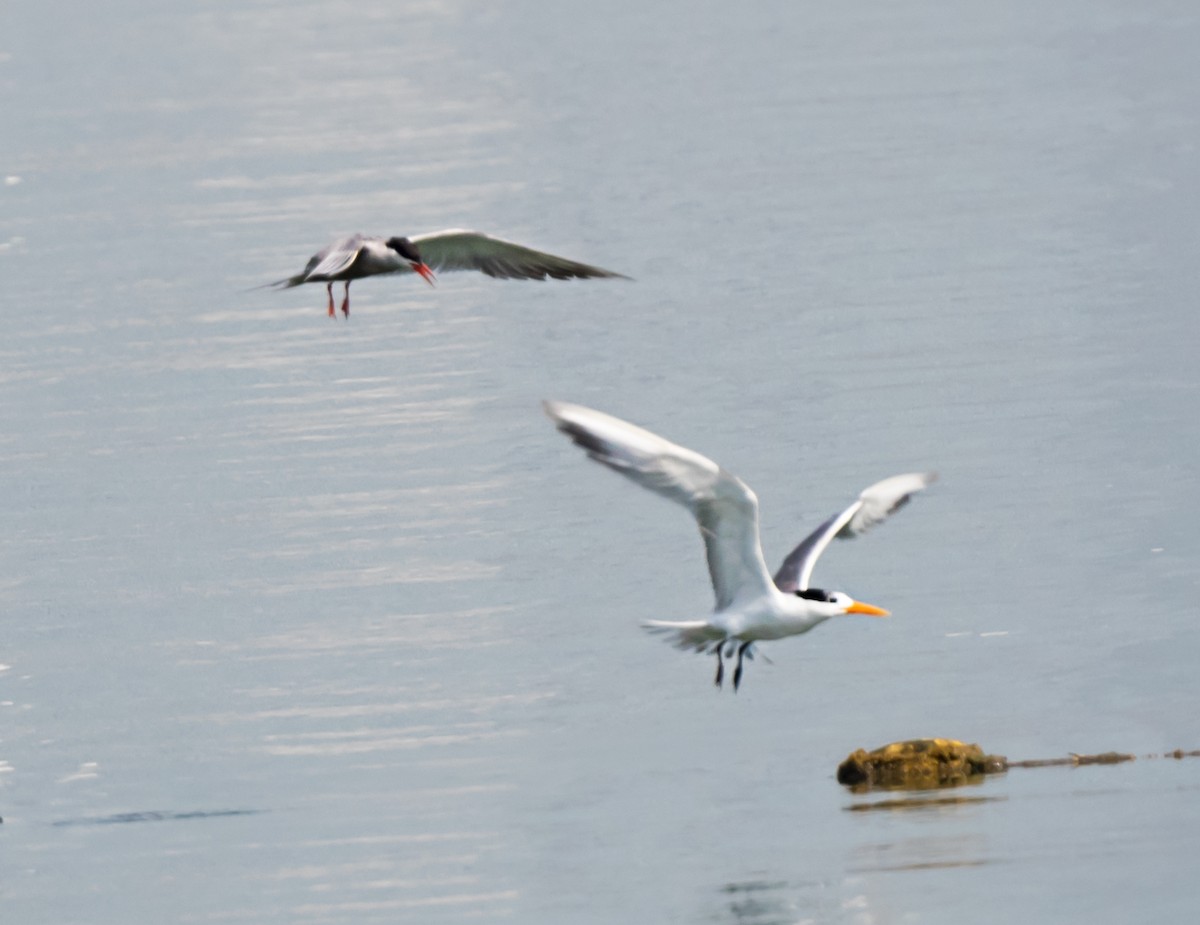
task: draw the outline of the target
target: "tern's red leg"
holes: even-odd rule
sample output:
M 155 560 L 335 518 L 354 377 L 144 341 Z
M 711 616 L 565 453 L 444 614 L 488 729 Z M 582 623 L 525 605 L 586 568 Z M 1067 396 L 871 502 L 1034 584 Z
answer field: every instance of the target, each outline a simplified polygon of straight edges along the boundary
M 332 293 L 332 281 L 327 284 L 328 299 L 329 297 L 328 306 L 328 316 L 332 318 L 336 318 L 335 311 L 334 301 Z
M 351 281 L 346 281 L 345 286 L 344 299 L 341 308 L 344 317 L 348 319 L 349 309 L 349 288 Z

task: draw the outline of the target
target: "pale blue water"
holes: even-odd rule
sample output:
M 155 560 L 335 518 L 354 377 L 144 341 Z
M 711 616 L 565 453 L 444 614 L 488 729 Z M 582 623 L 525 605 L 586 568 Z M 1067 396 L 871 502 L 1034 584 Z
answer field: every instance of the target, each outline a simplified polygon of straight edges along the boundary
M 0 266 L 9 300 L 0 353 L 0 887 L 6 923 L 439 921 L 841 923 L 1184 920 L 1196 909 L 1200 766 L 1191 760 L 1014 772 L 962 793 L 981 801 L 865 813 L 832 775 L 849 750 L 922 734 L 961 737 L 1015 758 L 1200 747 L 1197 596 L 1197 173 L 1200 16 L 1187 4 L 1008 3 L 973 11 L 946 4 L 392 4 L 141 4 L 12 7 L 0 27 Z M 546 396 L 593 404 L 711 455 L 758 490 L 769 562 L 874 479 L 934 467 L 943 480 L 875 535 L 829 551 L 817 578 L 894 611 L 891 621 L 846 621 L 771 647 L 736 696 L 711 690 L 711 662 L 678 654 L 636 628 L 642 617 L 693 618 L 712 606 L 700 546 L 686 515 L 587 462 L 539 413 Z M 630 274 L 636 283 L 526 284 L 447 274 L 434 291 L 412 278 L 357 283 L 350 323 L 328 321 L 321 288 L 245 291 L 291 272 L 339 233 L 413 233 L 470 226 Z

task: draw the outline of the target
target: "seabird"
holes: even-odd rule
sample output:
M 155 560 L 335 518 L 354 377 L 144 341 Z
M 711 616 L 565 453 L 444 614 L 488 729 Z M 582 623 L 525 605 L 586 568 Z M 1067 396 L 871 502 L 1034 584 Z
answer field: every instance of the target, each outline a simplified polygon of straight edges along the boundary
M 328 315 L 335 318 L 333 282 L 344 281 L 345 289 L 341 309 L 344 317 L 349 315 L 349 286 L 353 280 L 373 275 L 416 272 L 432 286 L 435 282 L 434 271 L 474 270 L 499 279 L 544 279 L 627 278 L 621 274 L 560 257 L 474 231 L 453 229 L 410 237 L 368 237 L 358 234 L 336 241 L 312 256 L 301 273 L 266 285 L 281 288 L 289 288 L 308 283 L 327 283 Z
M 662 634 L 680 650 L 717 655 L 716 687 L 722 687 L 725 657 L 738 656 L 732 677 L 735 692 L 741 683 L 744 658 L 753 658 L 753 644 L 801 634 L 834 617 L 855 613 L 884 618 L 889 611 L 855 600 L 846 593 L 810 587 L 810 578 L 817 559 L 833 539 L 857 536 L 879 523 L 937 479 L 935 473 L 910 473 L 891 477 L 866 488 L 853 503 L 824 522 L 786 557 L 773 579 L 767 570 L 760 542 L 757 496 L 743 481 L 708 458 L 625 421 L 579 405 L 547 401 L 543 407 L 556 426 L 591 457 L 638 484 L 689 509 L 699 524 L 716 599 L 715 612 L 705 620 L 679 621 L 649 620 L 641 624 L 650 632 Z

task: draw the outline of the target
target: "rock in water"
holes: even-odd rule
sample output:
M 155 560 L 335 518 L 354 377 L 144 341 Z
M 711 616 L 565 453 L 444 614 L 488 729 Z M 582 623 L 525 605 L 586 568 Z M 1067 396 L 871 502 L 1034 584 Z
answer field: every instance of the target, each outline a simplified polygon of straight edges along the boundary
M 905 789 L 926 789 L 957 785 L 983 774 L 1007 770 L 1007 760 L 1002 756 L 986 755 L 979 746 L 949 739 L 931 738 L 891 743 L 869 752 L 859 748 L 838 766 L 837 779 L 843 785 Z

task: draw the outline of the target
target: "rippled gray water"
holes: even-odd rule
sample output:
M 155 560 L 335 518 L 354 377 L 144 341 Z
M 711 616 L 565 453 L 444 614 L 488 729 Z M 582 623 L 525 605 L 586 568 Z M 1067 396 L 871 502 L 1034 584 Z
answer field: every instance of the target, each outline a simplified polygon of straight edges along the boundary
M 0 350 L 0 888 L 6 923 L 439 921 L 842 923 L 1185 920 L 1196 908 L 1200 765 L 1185 760 L 1018 772 L 916 807 L 875 810 L 834 783 L 834 766 L 851 749 L 924 734 L 965 738 L 1015 758 L 1200 747 L 1197 610 L 1197 171 L 1200 16 L 1184 3 L 1005 3 L 971 11 L 940 3 L 794 4 L 284 3 L 14 6 L 0 31 L 0 257 L 8 308 Z M 717 459 L 759 491 L 769 561 L 868 483 L 893 472 L 936 467 L 943 480 L 879 533 L 829 551 L 817 577 L 894 611 L 892 621 L 847 621 L 771 647 L 736 697 L 711 690 L 711 665 L 643 636 L 640 618 L 694 618 L 712 607 L 700 546 L 687 516 L 588 463 L 539 414 L 545 396 L 583 402 L 636 421 Z M 246 291 L 296 270 L 316 248 L 343 232 L 412 233 L 473 226 L 630 274 L 636 283 L 503 283 L 464 275 L 360 282 L 349 323 L 328 321 L 321 288 Z

